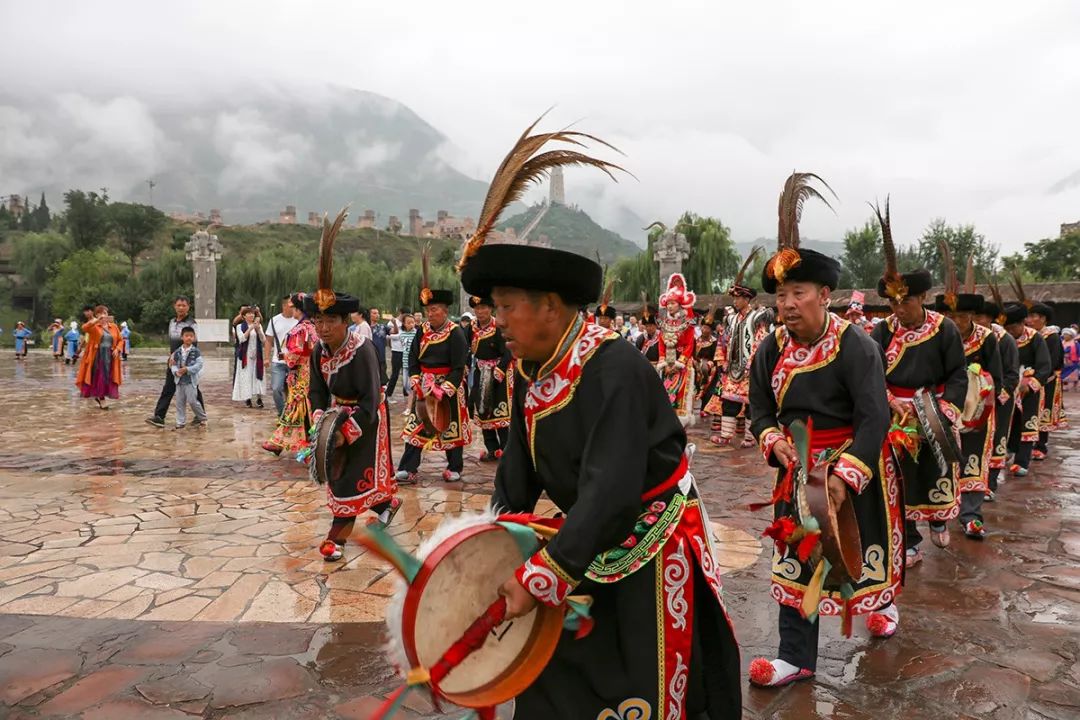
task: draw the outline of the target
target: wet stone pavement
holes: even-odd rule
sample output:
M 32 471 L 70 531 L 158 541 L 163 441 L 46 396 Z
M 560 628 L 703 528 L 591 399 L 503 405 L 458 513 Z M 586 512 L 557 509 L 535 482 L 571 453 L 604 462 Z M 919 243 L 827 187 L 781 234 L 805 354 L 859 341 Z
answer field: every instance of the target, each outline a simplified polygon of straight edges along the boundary
M 72 383 L 74 370 L 33 351 L 27 361 L 0 363 L 0 392 L 6 408 L 0 451 L 0 718 L 75 717 L 114 720 L 129 718 L 365 718 L 397 681 L 381 654 L 383 612 L 395 584 L 386 567 L 351 545 L 344 563 L 326 565 L 315 550 L 328 525 L 324 491 L 308 482 L 305 469 L 290 458 L 273 458 L 258 447 L 273 428 L 272 410 L 250 410 L 231 402 L 226 360 L 211 359 L 203 386 L 210 417 L 209 429 L 159 430 L 144 424 L 164 380 L 164 364 L 143 356 L 128 363 L 120 400 L 104 413 L 78 397 Z M 968 541 L 953 527 L 953 543 L 945 550 L 929 547 L 924 562 L 911 572 L 901 600 L 901 631 L 889 641 L 872 640 L 858 621 L 852 639 L 842 638 L 836 618 L 823 621 L 817 682 L 772 692 L 744 689 L 748 718 L 1080 718 L 1080 482 L 1073 468 L 1080 459 L 1080 433 L 1074 430 L 1054 436 L 1051 455 L 1026 479 L 1009 479 L 985 512 L 990 535 L 983 543 Z M 755 450 L 716 449 L 706 443 L 704 424 L 690 430 L 699 447 L 694 468 L 712 519 L 723 566 L 727 601 L 741 643 L 744 667 L 757 655 L 776 656 L 776 608 L 768 594 L 769 554 L 758 539 L 768 512 L 750 513 L 745 504 L 764 498 L 772 480 Z M 390 529 L 405 546 L 416 546 L 447 515 L 484 508 L 491 494 L 492 466 L 478 464 L 479 446 L 467 450 L 464 483 L 441 483 L 442 456 L 425 457 L 422 485 L 403 489 L 404 506 Z M 417 694 L 408 701 L 409 717 L 432 717 L 431 705 Z M 392 424 L 400 426 L 403 401 L 391 405 Z M 1069 395 L 1073 417 L 1080 417 L 1080 403 Z

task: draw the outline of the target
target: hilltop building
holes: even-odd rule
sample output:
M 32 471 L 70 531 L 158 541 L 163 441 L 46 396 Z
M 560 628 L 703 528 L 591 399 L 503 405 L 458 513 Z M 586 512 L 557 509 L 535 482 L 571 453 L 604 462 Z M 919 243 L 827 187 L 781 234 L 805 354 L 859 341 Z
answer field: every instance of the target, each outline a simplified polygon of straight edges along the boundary
M 284 210 L 280 212 L 278 222 L 281 224 L 295 224 L 297 215 L 296 207 L 292 205 L 287 205 Z

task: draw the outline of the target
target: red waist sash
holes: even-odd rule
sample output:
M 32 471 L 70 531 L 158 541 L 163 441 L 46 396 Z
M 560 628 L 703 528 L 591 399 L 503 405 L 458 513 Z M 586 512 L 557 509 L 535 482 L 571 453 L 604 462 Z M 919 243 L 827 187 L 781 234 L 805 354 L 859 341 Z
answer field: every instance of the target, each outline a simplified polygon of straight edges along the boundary
M 451 369 L 450 367 L 441 367 L 443 366 L 433 367 L 421 366 L 420 370 L 422 374 L 442 375 L 446 375 L 450 373 Z
M 688 459 L 684 453 L 678 466 L 672 475 L 662 483 L 643 494 L 641 498 L 643 502 L 648 502 L 676 488 L 688 470 Z
M 887 385 L 888 390 L 897 398 L 909 399 L 913 398 L 915 393 L 920 388 L 910 388 L 902 387 L 890 384 Z M 933 390 L 936 395 L 941 395 L 945 389 L 944 383 L 936 386 Z
M 811 439 L 811 452 L 817 452 L 827 449 L 835 449 L 841 447 L 845 442 L 850 441 L 853 437 L 853 428 L 849 425 L 825 430 L 814 428 Z

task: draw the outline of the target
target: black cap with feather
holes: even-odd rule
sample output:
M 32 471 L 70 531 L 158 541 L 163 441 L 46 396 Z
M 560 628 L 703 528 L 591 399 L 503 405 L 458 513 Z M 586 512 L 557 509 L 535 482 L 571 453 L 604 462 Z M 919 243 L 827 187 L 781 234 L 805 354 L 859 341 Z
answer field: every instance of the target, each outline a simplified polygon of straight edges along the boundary
M 530 245 L 484 244 L 501 213 L 509 204 L 521 198 L 528 186 L 556 167 L 579 165 L 596 167 L 614 179 L 613 170 L 624 170 L 616 165 L 570 149 L 540 151 L 548 142 L 562 142 L 583 148 L 590 140 L 612 149 L 611 145 L 588 134 L 565 130 L 531 135 L 539 119 L 526 129 L 502 162 L 491 183 L 480 213 L 476 232 L 466 241 L 458 267 L 464 289 L 472 295 L 489 295 L 493 287 L 509 287 L 558 293 L 567 304 L 578 306 L 595 301 L 600 295 L 604 272 L 599 264 L 588 258 L 566 251 Z
M 324 214 L 322 233 L 320 238 L 317 277 L 317 287 L 314 295 L 304 295 L 302 299 L 302 311 L 311 318 L 317 313 L 321 314 L 346 316 L 359 310 L 359 298 L 333 290 L 333 245 L 348 214 L 348 207 L 341 209 L 332 224 Z
M 422 273 L 421 288 L 419 295 L 420 302 L 423 307 L 431 305 L 442 305 L 449 306 L 454 303 L 455 295 L 454 291 L 445 289 L 431 289 L 429 279 L 430 249 L 430 242 L 421 247 L 421 269 Z
M 839 285 L 840 263 L 834 259 L 814 250 L 800 248 L 799 224 L 805 200 L 813 198 L 819 200 L 832 210 L 827 198 L 810 183 L 815 180 L 821 183 L 835 198 L 835 194 L 825 181 L 815 174 L 794 172 L 787 179 L 779 198 L 778 209 L 778 251 L 768 260 L 762 273 L 762 286 L 766 292 L 775 293 L 779 285 L 788 282 L 813 282 L 834 289 Z
M 897 255 L 891 232 L 890 202 L 887 195 L 884 216 L 878 205 L 872 205 L 878 220 L 882 234 L 885 263 L 884 273 L 878 284 L 878 295 L 892 301 L 901 302 L 907 297 L 925 294 L 933 285 L 931 274 L 924 267 L 908 273 L 899 273 Z

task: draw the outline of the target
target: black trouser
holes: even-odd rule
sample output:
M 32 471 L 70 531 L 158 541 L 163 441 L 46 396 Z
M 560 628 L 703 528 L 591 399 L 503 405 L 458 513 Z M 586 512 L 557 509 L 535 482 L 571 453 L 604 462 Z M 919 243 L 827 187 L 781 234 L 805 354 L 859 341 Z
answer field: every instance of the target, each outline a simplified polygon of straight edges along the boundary
M 780 640 L 778 658 L 799 668 L 816 672 L 819 631 L 822 618 L 820 614 L 814 623 L 803 618 L 797 609 L 784 605 L 780 605 L 778 621 Z M 883 610 L 890 606 L 891 602 L 878 609 Z
M 918 529 L 917 522 L 913 520 L 905 520 L 905 540 L 907 548 L 917 549 L 924 538 Z M 930 529 L 938 532 L 943 531 L 946 527 L 946 523 L 938 521 L 929 523 Z
M 1034 449 L 1038 450 L 1045 454 L 1048 452 L 1048 446 L 1049 432 L 1045 431 L 1040 431 L 1038 441 L 1034 445 Z
M 419 447 L 410 444 L 406 444 L 399 461 L 398 470 L 403 470 L 412 473 L 416 473 L 419 468 L 422 456 L 422 451 Z M 452 472 L 462 472 L 463 468 L 463 449 L 461 446 L 445 451 L 448 465 L 448 469 Z
M 991 492 L 996 492 L 998 488 L 998 479 L 1001 472 L 1001 468 L 991 468 L 988 477 L 988 487 Z
M 486 429 L 482 431 L 485 447 L 489 455 L 493 455 L 495 451 L 505 449 L 508 441 L 509 427 L 495 429 Z
M 391 373 L 387 385 L 386 394 L 388 398 L 392 396 L 402 371 L 403 367 L 403 352 L 397 351 L 392 351 L 391 356 Z M 406 384 L 403 380 L 403 395 L 407 395 L 406 388 Z
M 175 379 L 170 367 L 166 367 L 166 380 L 154 410 L 154 417 L 164 420 L 176 391 Z M 205 410 L 206 406 L 201 393 L 201 388 L 197 392 L 197 398 L 199 402 Z

